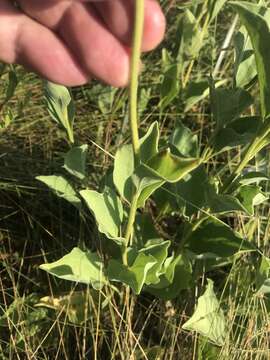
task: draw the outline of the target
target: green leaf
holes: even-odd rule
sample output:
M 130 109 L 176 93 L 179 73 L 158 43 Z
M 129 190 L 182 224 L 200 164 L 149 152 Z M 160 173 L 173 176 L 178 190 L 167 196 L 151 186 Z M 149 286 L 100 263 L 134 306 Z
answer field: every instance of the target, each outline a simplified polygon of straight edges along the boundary
M 258 130 L 262 123 L 261 118 L 255 116 L 247 117 L 241 117 L 228 124 L 225 128 L 220 129 L 215 136 L 213 142 L 213 147 L 216 153 L 230 150 L 236 146 L 247 145 L 254 140 Z
M 270 104 L 269 100 L 270 96 L 270 75 L 269 71 L 270 63 L 270 49 L 269 45 L 270 41 L 270 29 L 267 20 L 260 14 L 263 10 L 260 5 L 250 3 L 242 1 L 229 2 L 231 5 L 238 13 L 242 22 L 246 28 L 250 37 L 255 54 L 260 89 L 261 109 L 263 118 L 267 117 L 270 113 Z M 269 16 L 269 10 L 265 8 L 264 13 L 268 12 L 267 17 Z
M 257 294 L 261 294 L 268 293 L 269 288 L 270 270 L 270 258 L 267 257 L 263 255 L 262 254 L 261 261 L 259 268 L 257 270 L 256 278 L 256 282 Z
M 155 296 L 165 300 L 170 300 L 176 298 L 179 294 L 181 290 L 189 288 L 191 283 L 192 275 L 192 268 L 190 263 L 185 254 L 180 254 L 178 255 L 174 255 L 166 259 L 161 270 L 162 274 L 161 274 L 159 283 L 155 284 L 146 287 L 146 291 L 150 293 Z
M 235 196 L 229 195 L 218 194 L 214 188 L 215 187 L 211 186 L 206 189 L 205 188 L 205 193 L 206 205 L 210 208 L 212 213 L 225 213 L 232 212 L 236 211 L 247 212 L 247 210 Z
M 174 148 L 178 152 L 174 155 L 177 155 L 189 157 L 197 157 L 198 155 L 198 139 L 197 135 L 194 135 L 190 129 L 183 125 L 183 124 L 179 119 L 176 124 L 176 126 L 173 132 L 170 137 L 169 142 L 172 146 L 172 153 Z
M 8 85 L 5 94 L 5 98 L 4 102 L 8 102 L 13 96 L 15 92 L 19 82 L 16 72 L 17 71 L 15 71 L 11 69 L 8 74 Z
M 74 205 L 76 207 L 80 209 L 81 205 L 81 201 L 77 195 L 76 191 L 73 188 L 67 180 L 62 176 L 50 175 L 52 176 L 40 176 L 36 177 L 36 179 L 42 182 L 46 185 L 52 190 L 54 191 L 57 196 L 63 198 Z
M 163 80 L 160 87 L 160 98 L 161 98 L 159 106 L 161 107 L 162 111 L 178 96 L 180 89 L 180 78 L 179 76 L 181 67 L 177 64 L 173 64 L 164 72 L 163 76 Z
M 250 94 L 246 91 L 242 89 L 225 89 L 223 88 L 215 89 L 212 84 L 210 94 L 211 92 L 211 103 L 213 115 L 217 125 L 217 129 L 220 129 L 238 117 L 245 110 L 254 102 Z
M 48 273 L 61 279 L 87 284 L 91 284 L 91 286 L 97 290 L 100 290 L 106 282 L 103 270 L 103 266 L 102 262 L 100 258 L 96 253 L 89 252 L 84 252 L 78 248 L 76 246 L 71 252 L 60 259 L 54 262 L 40 265 L 40 268 Z
M 207 338 L 212 342 L 218 346 L 224 345 L 225 340 L 226 336 L 227 328 L 224 314 L 221 308 L 218 300 L 214 292 L 213 285 L 213 280 L 208 279 L 207 287 L 203 295 L 199 297 L 198 302 L 197 308 L 192 316 L 182 327 L 183 329 L 191 331 L 195 331 Z
M 75 113 L 75 107 L 69 92 L 67 88 L 63 86 L 51 83 L 52 82 L 46 82 L 45 87 L 45 95 L 47 104 L 47 108 L 49 113 L 54 120 L 66 130 L 70 143 L 74 143 L 73 126 L 74 119 Z
M 146 255 L 150 255 L 156 260 L 156 264 L 149 270 L 146 277 L 145 281 L 145 285 L 156 284 L 160 281 L 159 276 L 161 275 L 161 271 L 163 264 L 167 257 L 168 253 L 168 249 L 170 245 L 170 241 L 162 241 L 160 238 L 157 242 L 157 239 L 155 242 L 151 241 L 145 244 L 145 247 L 139 250 L 139 253 L 142 253 Z
M 150 255 L 146 255 L 143 253 L 139 253 L 135 260 L 131 266 L 125 266 L 120 262 L 114 259 L 110 260 L 108 265 L 107 272 L 109 280 L 123 283 L 131 287 L 136 294 L 140 294 L 142 288 L 145 283 L 149 270 L 155 265 L 157 261 L 154 257 Z
M 235 62 L 235 82 L 237 87 L 242 88 L 249 85 L 253 81 L 257 75 L 256 63 L 254 53 L 250 39 L 245 28 L 242 26 L 236 35 L 234 40 L 236 57 Z
M 86 158 L 88 147 L 88 145 L 83 145 L 78 147 L 74 147 L 65 154 L 64 159 L 64 166 L 65 170 L 69 172 L 72 175 L 76 177 L 81 180 L 84 180 L 86 175 Z
M 186 247 L 194 253 L 199 255 L 204 254 L 212 254 L 219 257 L 229 257 L 239 252 L 254 251 L 255 247 L 251 243 L 246 240 L 242 238 L 237 234 L 228 226 L 220 222 L 214 221 L 210 221 L 205 223 L 198 228 L 194 231 L 192 233 L 188 240 Z
M 101 193 L 91 190 L 84 190 L 80 191 L 80 195 L 82 196 L 90 210 L 91 210 L 97 222 L 99 231 L 104 234 L 109 238 L 115 241 L 116 243 L 121 244 L 123 240 L 120 236 L 120 230 L 123 218 L 123 209 L 122 204 L 120 200 L 112 189 L 108 188 L 103 192 L 105 193 Z
M 152 170 L 162 179 L 168 182 L 176 182 L 183 178 L 187 174 L 197 167 L 198 167 L 200 163 L 200 159 L 194 158 L 187 158 L 176 156 L 172 154 L 169 148 L 161 151 L 153 157 L 147 162 L 147 166 Z
M 147 132 L 140 140 L 140 154 L 142 163 L 147 163 L 148 160 L 158 153 L 159 135 L 159 133 L 158 122 L 153 122 L 155 123 L 152 123 Z
M 256 183 L 258 184 L 259 183 L 262 181 L 269 181 L 270 179 L 268 176 L 261 172 L 254 172 L 252 171 L 245 174 L 240 178 L 238 182 L 242 185 L 248 185 Z
M 116 188 L 121 196 L 123 198 L 130 202 L 132 197 L 133 191 L 133 185 L 131 179 L 131 177 L 134 171 L 134 157 L 133 152 L 132 145 L 124 145 L 118 149 L 115 157 L 113 174 L 113 178 L 114 184 Z
M 245 186 L 241 186 L 237 195 L 238 198 L 241 203 L 245 208 L 250 215 L 254 215 L 254 207 L 259 205 L 268 200 L 268 197 L 263 194 L 260 187 L 259 186 L 249 185 L 243 185 Z
M 226 2 L 228 0 L 208 0 L 208 9 L 209 23 L 213 21 L 217 16 Z

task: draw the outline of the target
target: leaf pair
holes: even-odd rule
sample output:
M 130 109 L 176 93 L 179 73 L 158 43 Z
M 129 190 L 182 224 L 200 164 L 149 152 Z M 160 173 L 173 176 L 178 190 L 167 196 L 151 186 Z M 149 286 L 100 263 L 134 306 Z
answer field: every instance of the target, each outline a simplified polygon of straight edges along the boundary
M 133 152 L 130 145 L 124 145 L 118 150 L 115 159 L 113 177 L 114 183 L 121 197 L 130 202 L 134 194 L 137 198 L 137 207 L 141 207 L 153 192 L 167 182 L 173 183 L 178 181 L 199 165 L 200 160 L 196 158 L 186 158 L 182 156 L 172 154 L 170 148 L 158 150 L 159 136 L 158 124 L 155 122 L 150 127 L 148 131 L 144 137 L 140 139 L 141 162 L 136 168 L 133 159 Z

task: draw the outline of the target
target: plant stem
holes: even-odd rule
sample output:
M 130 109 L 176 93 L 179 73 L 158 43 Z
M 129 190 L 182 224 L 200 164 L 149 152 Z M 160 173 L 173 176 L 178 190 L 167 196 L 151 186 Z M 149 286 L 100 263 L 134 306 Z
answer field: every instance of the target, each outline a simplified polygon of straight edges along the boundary
M 134 29 L 132 51 L 131 63 L 130 92 L 130 125 L 132 137 L 132 142 L 135 160 L 135 164 L 139 159 L 140 147 L 139 143 L 138 124 L 138 80 L 140 68 L 140 60 L 142 40 L 144 24 L 144 0 L 136 0 L 135 5 L 135 12 Z
M 135 5 L 135 12 L 134 29 L 132 50 L 131 63 L 130 96 L 130 117 L 129 117 L 132 139 L 132 143 L 134 155 L 134 166 L 136 167 L 139 162 L 140 158 L 140 149 L 138 127 L 138 89 L 140 65 L 140 61 L 142 41 L 144 25 L 144 0 L 136 0 Z M 133 227 L 135 219 L 137 207 L 137 196 L 135 192 L 132 198 L 131 203 L 126 230 L 124 235 L 125 241 L 122 252 L 123 265 L 128 265 L 127 256 L 127 250 L 131 236 L 133 231 Z

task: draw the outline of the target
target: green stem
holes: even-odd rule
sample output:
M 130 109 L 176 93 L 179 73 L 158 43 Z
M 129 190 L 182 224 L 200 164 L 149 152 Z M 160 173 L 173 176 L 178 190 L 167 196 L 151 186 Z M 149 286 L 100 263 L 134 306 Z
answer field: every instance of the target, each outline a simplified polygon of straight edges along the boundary
M 140 61 L 142 41 L 143 32 L 144 24 L 144 0 L 136 0 L 135 9 L 135 15 L 134 28 L 133 41 L 131 62 L 130 93 L 130 125 L 132 137 L 132 142 L 135 159 L 135 163 L 139 160 L 140 150 L 138 128 L 138 82 L 140 67 Z
M 131 131 L 132 139 L 132 143 L 134 155 L 134 162 L 135 166 L 139 163 L 140 157 L 140 148 L 138 128 L 138 87 L 139 81 L 140 61 L 144 23 L 144 0 L 136 0 L 135 7 L 135 14 L 134 29 L 131 62 L 130 95 L 130 114 L 129 119 Z M 124 265 L 128 265 L 127 256 L 127 249 L 129 245 L 130 239 L 132 237 L 133 227 L 136 215 L 137 205 L 137 196 L 134 192 L 131 202 L 127 225 L 124 236 L 125 240 L 122 253 L 122 257 Z

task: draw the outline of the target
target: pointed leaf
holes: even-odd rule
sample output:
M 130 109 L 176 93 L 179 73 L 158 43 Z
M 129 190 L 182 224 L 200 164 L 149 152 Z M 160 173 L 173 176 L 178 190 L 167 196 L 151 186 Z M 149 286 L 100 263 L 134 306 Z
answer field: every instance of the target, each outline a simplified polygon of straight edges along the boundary
M 143 286 L 146 280 L 147 275 L 149 271 L 157 262 L 153 256 L 149 255 L 145 255 L 144 253 L 140 253 L 136 258 L 133 264 L 129 267 L 124 265 L 118 261 L 113 259 L 109 261 L 107 272 L 109 279 L 113 281 L 121 282 L 131 287 L 136 294 L 140 294 Z
M 53 175 L 49 176 L 39 176 L 35 178 L 47 185 L 50 189 L 54 191 L 56 195 L 62 198 L 63 198 L 74 205 L 75 207 L 80 208 L 81 204 L 81 201 L 77 195 L 76 191 L 73 188 L 70 184 L 63 176 L 57 176 Z
M 240 189 L 237 196 L 242 205 L 244 206 L 246 210 L 250 215 L 254 215 L 254 207 L 259 205 L 268 200 L 268 197 L 263 194 L 260 187 L 259 186 L 251 185 L 245 185 L 240 187 Z
M 132 145 L 124 145 L 119 148 L 116 154 L 114 163 L 113 178 L 114 184 L 122 198 L 123 198 L 130 202 L 132 197 L 133 190 L 133 186 L 132 182 L 130 178 L 134 171 L 134 157 L 133 152 Z
M 156 284 L 160 281 L 159 276 L 161 275 L 161 271 L 163 264 L 167 257 L 168 253 L 168 249 L 170 245 L 170 241 L 164 241 L 160 240 L 159 242 L 155 242 L 154 244 L 151 244 L 151 241 L 146 244 L 145 247 L 139 250 L 139 253 L 142 253 L 146 255 L 150 255 L 156 260 L 156 264 L 149 270 L 146 277 L 145 281 L 145 285 Z
M 213 285 L 213 280 L 208 279 L 207 287 L 203 295 L 199 297 L 198 302 L 197 308 L 192 316 L 182 327 L 183 329 L 191 331 L 195 331 L 209 339 L 212 342 L 218 346 L 222 346 L 224 344 L 226 335 L 226 323 L 224 313 L 220 307 L 219 302 L 214 292 Z
M 196 254 L 213 254 L 219 257 L 228 257 L 233 255 L 239 252 L 248 251 L 254 251 L 255 247 L 251 243 L 246 240 L 242 238 L 237 234 L 228 226 L 219 222 L 215 221 L 210 221 L 202 225 L 192 233 L 188 240 L 187 246 L 189 250 Z
M 118 243 L 122 243 L 122 238 L 120 238 L 120 229 L 123 218 L 123 211 L 122 204 L 120 200 L 112 189 L 107 188 L 104 193 L 99 193 L 95 191 L 91 190 L 83 190 L 79 192 L 92 212 L 97 222 L 99 231 Z
M 64 166 L 65 170 L 69 172 L 72 175 L 76 177 L 81 180 L 85 179 L 86 173 L 86 158 L 88 147 L 88 145 L 83 145 L 78 147 L 74 147 L 65 154 L 64 159 Z
M 184 254 L 175 255 L 165 260 L 163 267 L 161 271 L 163 273 L 160 277 L 159 283 L 151 285 L 146 287 L 147 292 L 151 293 L 151 294 L 165 300 L 170 300 L 176 298 L 179 294 L 181 290 L 189 288 L 191 283 L 192 275 L 192 268 L 190 262 Z
M 147 132 L 140 140 L 140 152 L 141 160 L 144 164 L 145 163 L 151 158 L 158 153 L 159 133 L 158 122 L 154 122 L 149 128 Z
M 50 82 L 46 82 L 45 89 L 45 95 L 47 103 L 47 108 L 52 118 L 59 124 L 64 127 L 68 135 L 70 142 L 74 144 L 73 128 L 73 124 L 75 112 L 74 104 L 67 88 L 61 85 L 54 84 Z
M 215 89 L 215 87 L 211 86 L 211 104 L 214 118 L 216 122 L 218 130 L 238 117 L 245 110 L 254 102 L 250 94 L 246 91 L 242 89 L 225 89 L 223 88 Z
M 185 158 L 173 155 L 169 148 L 161 151 L 147 162 L 147 166 L 150 168 L 162 179 L 169 182 L 176 182 L 183 178 L 187 174 L 200 165 L 200 160 L 195 158 Z
M 177 121 L 176 127 L 170 137 L 169 142 L 173 147 L 172 146 L 172 151 L 173 153 L 173 149 L 177 149 L 177 153 L 174 155 L 177 155 L 189 157 L 196 157 L 198 154 L 198 139 L 197 135 L 194 135 L 190 129 L 183 125 L 182 121 Z
M 270 28 L 267 20 L 261 14 L 267 14 L 267 18 L 269 19 L 269 9 L 262 8 L 262 6 L 243 1 L 229 2 L 238 13 L 242 22 L 246 28 L 250 37 L 255 54 L 255 56 L 258 74 L 260 90 L 261 106 L 261 110 L 263 118 L 267 117 L 270 113 L 270 104 L 269 100 L 270 96 L 270 75 L 269 71 L 270 63 L 270 49 L 269 45 L 270 41 Z
M 57 261 L 51 263 L 40 265 L 40 269 L 44 270 L 52 275 L 62 279 L 86 284 L 90 284 L 97 290 L 101 289 L 106 282 L 103 271 L 103 266 L 102 262 L 100 258 L 96 253 L 89 252 L 84 252 L 78 248 L 75 247 L 71 252 L 63 257 Z

